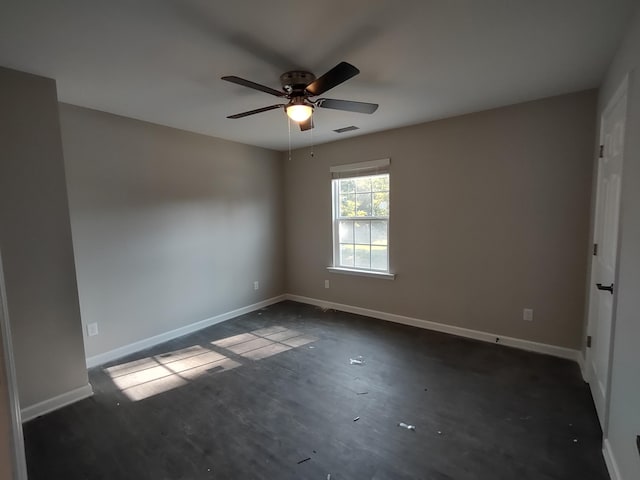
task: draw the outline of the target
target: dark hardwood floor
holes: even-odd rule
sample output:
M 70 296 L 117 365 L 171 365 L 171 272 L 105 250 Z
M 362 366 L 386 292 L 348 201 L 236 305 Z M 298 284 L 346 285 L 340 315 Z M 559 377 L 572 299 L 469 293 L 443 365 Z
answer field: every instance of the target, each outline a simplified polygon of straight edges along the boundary
M 608 480 L 601 452 L 601 433 L 587 386 L 582 381 L 577 364 L 569 361 L 353 315 L 286 301 L 89 371 L 95 396 L 24 424 L 29 480 L 118 479 L 328 479 L 411 479 Z M 350 364 L 358 356 L 363 356 L 364 365 Z M 415 431 L 400 427 L 400 421 L 415 426 Z

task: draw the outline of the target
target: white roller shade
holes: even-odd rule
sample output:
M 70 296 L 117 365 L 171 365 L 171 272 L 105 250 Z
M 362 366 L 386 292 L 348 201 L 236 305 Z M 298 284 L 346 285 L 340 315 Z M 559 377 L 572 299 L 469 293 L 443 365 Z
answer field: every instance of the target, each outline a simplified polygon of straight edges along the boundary
M 390 159 L 384 159 L 334 166 L 330 167 L 331 177 L 333 179 L 347 178 L 388 173 L 390 166 Z

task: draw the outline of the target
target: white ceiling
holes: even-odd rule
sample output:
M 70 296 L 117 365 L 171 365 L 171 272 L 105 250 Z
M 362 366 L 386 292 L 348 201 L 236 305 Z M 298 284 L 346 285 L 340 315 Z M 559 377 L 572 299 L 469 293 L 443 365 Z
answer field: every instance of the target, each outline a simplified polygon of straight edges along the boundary
M 322 96 L 377 103 L 381 106 L 372 116 L 317 108 L 314 131 L 291 130 L 291 143 L 295 147 L 318 143 L 598 86 L 637 0 L 326 0 L 322 1 L 258 0 L 213 1 L 209 0 L 2 0 L 0 7 L 0 65 L 56 78 L 60 101 L 276 150 L 288 149 L 288 126 L 283 111 L 276 110 L 237 120 L 225 119 L 227 115 L 279 103 L 276 97 L 219 80 L 222 75 L 235 75 L 279 89 L 279 74 L 295 68 L 307 69 L 319 76 L 342 60 L 359 67 L 361 74 Z M 357 131 L 339 135 L 331 130 L 352 125 L 360 127 Z

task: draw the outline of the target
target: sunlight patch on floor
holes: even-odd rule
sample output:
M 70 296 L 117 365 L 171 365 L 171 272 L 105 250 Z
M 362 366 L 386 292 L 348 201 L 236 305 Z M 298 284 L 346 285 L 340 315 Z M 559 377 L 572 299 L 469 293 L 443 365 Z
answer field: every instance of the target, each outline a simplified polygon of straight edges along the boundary
M 298 331 L 279 326 L 274 326 L 236 335 L 211 342 L 219 350 L 227 350 L 228 356 L 213 349 L 197 345 L 109 367 L 104 369 L 118 388 L 132 401 L 138 401 L 183 386 L 204 375 L 222 372 L 241 366 L 240 362 L 229 357 L 234 355 L 251 360 L 260 360 L 317 341 L 316 337 L 305 335 Z
M 137 401 L 182 386 L 206 373 L 216 373 L 238 367 L 240 363 L 233 360 L 220 353 L 198 346 L 193 346 L 187 348 L 104 369 L 106 373 L 110 375 L 115 385 L 132 401 Z
M 254 360 L 258 360 L 272 356 L 276 354 L 314 342 L 317 338 L 306 335 L 298 331 L 279 326 L 274 326 L 256 330 L 215 341 L 210 343 L 218 347 L 224 348 L 240 356 Z

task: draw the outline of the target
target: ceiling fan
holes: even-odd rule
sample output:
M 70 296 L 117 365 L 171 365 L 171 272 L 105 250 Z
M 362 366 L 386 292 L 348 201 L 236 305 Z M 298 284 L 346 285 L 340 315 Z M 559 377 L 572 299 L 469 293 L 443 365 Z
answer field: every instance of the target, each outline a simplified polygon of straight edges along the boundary
M 284 107 L 285 111 L 290 118 L 298 123 L 302 131 L 313 128 L 312 114 L 315 107 L 326 108 L 360 113 L 373 114 L 377 109 L 379 104 L 326 98 L 310 99 L 324 93 L 360 73 L 356 67 L 346 62 L 341 62 L 323 75 L 318 78 L 311 72 L 297 70 L 286 72 L 279 77 L 282 87 L 281 91 L 235 76 L 223 76 L 223 80 L 267 93 L 288 100 L 287 104 L 277 104 L 229 116 L 227 118 L 236 119 Z

